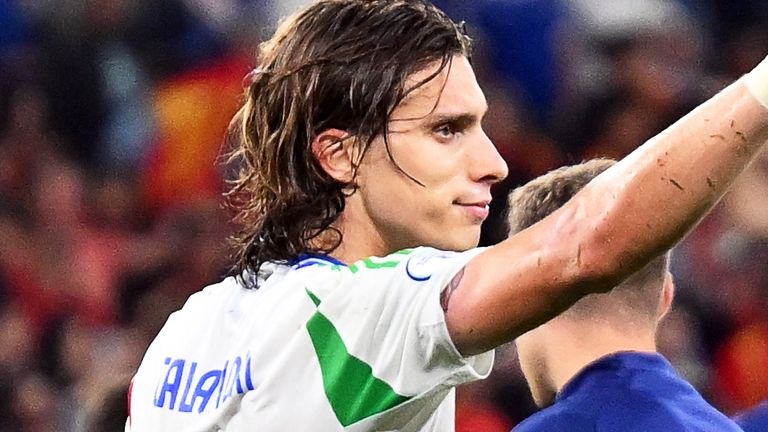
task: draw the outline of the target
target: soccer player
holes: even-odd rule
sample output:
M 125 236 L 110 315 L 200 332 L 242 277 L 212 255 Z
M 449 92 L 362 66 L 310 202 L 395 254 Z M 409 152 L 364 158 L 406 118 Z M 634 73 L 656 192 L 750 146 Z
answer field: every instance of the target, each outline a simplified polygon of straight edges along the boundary
M 321 0 L 285 20 L 260 52 L 260 67 L 252 72 L 244 106 L 235 121 L 240 131 L 240 144 L 232 159 L 241 169 L 229 197 L 242 228 L 233 276 L 192 295 L 182 309 L 171 316 L 147 351 L 133 381 L 127 430 L 328 431 L 448 431 L 454 428 L 454 387 L 486 376 L 492 367 L 494 348 L 550 319 L 589 292 L 608 290 L 680 239 L 712 206 L 768 139 L 768 61 L 597 178 L 568 204 L 538 224 L 490 248 L 476 249 L 482 221 L 487 217 L 491 185 L 507 175 L 507 167 L 480 126 L 487 104 L 470 65 L 470 39 L 444 14 L 422 0 Z
M 670 432 L 741 431 L 736 424 L 705 401 L 695 389 L 678 375 L 667 360 L 656 351 L 655 339 L 658 323 L 671 306 L 673 295 L 672 277 L 668 270 L 669 254 L 665 252 L 609 292 L 586 295 L 557 317 L 517 338 L 516 342 L 521 366 L 536 404 L 545 408 L 527 419 L 515 428 L 516 432 L 557 431 L 580 432 L 608 432 L 661 431 Z M 511 233 L 520 232 L 552 213 L 562 206 L 597 176 L 614 165 L 614 160 L 596 159 L 582 164 L 558 169 L 544 175 L 513 191 L 510 197 L 509 225 Z

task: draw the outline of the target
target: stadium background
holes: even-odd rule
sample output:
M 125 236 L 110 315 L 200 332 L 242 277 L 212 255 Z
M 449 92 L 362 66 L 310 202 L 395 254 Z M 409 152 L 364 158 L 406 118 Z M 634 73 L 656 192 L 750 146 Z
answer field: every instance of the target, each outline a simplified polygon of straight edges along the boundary
M 220 278 L 228 265 L 224 239 L 231 227 L 219 201 L 226 170 L 215 162 L 227 122 L 238 106 L 244 76 L 256 63 L 257 42 L 271 33 L 277 19 L 305 1 L 249 0 L 4 0 L 0 2 L 0 431 L 57 431 L 120 430 L 125 410 L 125 388 L 147 345 L 168 316 L 191 293 Z M 485 127 L 510 166 L 510 177 L 496 192 L 493 213 L 497 223 L 506 191 L 552 168 L 593 156 L 620 157 L 759 62 L 768 47 L 768 3 L 763 0 L 445 0 L 436 2 L 455 18 L 466 20 L 478 44 L 474 64 L 491 106 Z M 768 153 L 740 181 L 714 212 L 677 248 L 672 265 L 678 288 L 676 305 L 660 331 L 660 350 L 713 404 L 728 413 L 740 412 L 768 396 Z M 502 347 L 492 379 L 460 388 L 457 409 L 458 431 L 506 431 L 534 410 L 516 362 L 513 347 Z M 484 229 L 483 244 L 496 242 L 504 235 L 493 218 Z

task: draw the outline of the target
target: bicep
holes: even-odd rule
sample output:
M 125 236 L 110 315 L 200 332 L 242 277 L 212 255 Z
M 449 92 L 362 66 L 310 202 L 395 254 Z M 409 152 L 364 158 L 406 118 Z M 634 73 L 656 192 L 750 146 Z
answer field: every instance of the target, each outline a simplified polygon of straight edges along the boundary
M 457 274 L 443 293 L 442 301 L 449 332 L 454 343 L 462 354 L 469 355 L 485 351 L 507 342 L 557 315 L 589 292 L 587 288 L 596 258 L 591 240 L 580 240 L 581 234 L 579 230 L 574 230 L 565 219 L 574 219 L 566 212 L 554 212 L 553 217 L 531 227 L 486 250 L 468 262 L 463 271 Z

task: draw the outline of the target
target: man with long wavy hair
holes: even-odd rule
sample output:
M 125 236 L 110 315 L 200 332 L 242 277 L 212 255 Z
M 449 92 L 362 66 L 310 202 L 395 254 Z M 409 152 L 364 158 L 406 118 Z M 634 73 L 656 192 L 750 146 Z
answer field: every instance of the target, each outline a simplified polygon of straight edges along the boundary
M 480 126 L 487 106 L 470 64 L 470 42 L 461 27 L 423 0 L 320 0 L 287 19 L 262 49 L 259 68 L 251 73 L 246 103 L 235 120 L 240 145 L 231 158 L 241 169 L 228 198 L 243 229 L 234 240 L 239 245 L 233 276 L 190 297 L 184 308 L 172 315 L 148 350 L 133 382 L 127 430 L 453 431 L 454 389 L 459 384 L 485 377 L 492 367 L 493 349 L 553 317 L 588 293 L 608 290 L 679 240 L 713 205 L 768 138 L 768 61 L 588 184 L 572 201 L 540 222 L 491 248 L 476 248 L 481 224 L 488 214 L 491 185 L 506 177 L 507 167 Z

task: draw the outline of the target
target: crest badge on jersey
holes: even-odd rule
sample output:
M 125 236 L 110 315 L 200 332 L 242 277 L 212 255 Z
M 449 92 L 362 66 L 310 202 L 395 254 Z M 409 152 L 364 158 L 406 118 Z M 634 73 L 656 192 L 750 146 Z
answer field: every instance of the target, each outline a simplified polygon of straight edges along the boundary
M 456 252 L 451 252 L 435 250 L 429 250 L 422 253 L 418 253 L 411 256 L 406 263 L 406 271 L 409 277 L 416 281 L 425 281 L 430 279 L 432 275 L 440 269 L 446 259 L 452 258 L 456 256 Z

